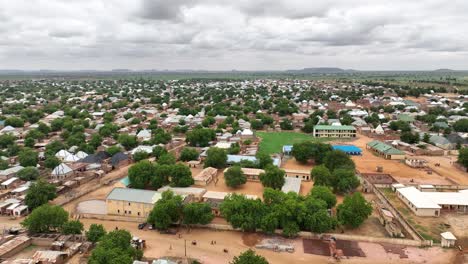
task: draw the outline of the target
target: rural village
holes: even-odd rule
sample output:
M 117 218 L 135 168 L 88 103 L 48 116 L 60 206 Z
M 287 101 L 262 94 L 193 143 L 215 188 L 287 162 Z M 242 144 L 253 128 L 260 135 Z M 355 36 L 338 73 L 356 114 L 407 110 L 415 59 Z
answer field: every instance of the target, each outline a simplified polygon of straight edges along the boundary
M 468 96 L 449 85 L 431 86 L 418 83 L 408 86 L 381 81 L 324 78 L 310 80 L 290 79 L 224 80 L 194 79 L 181 80 L 125 79 L 92 80 L 59 78 L 0 80 L 0 223 L 3 230 L 0 242 L 0 262 L 13 264 L 40 263 L 151 263 L 156 264 L 227 263 L 243 255 L 256 254 L 273 263 L 462 263 L 468 258 Z

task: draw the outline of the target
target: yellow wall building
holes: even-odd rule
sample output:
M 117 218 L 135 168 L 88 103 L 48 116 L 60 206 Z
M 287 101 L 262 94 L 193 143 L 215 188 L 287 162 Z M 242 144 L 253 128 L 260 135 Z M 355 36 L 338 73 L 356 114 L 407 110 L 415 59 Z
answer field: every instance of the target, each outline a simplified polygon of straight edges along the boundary
M 108 195 L 106 199 L 107 211 L 107 215 L 113 215 L 133 217 L 138 217 L 147 218 L 152 209 L 153 209 L 154 203 L 161 199 L 161 193 L 154 191 L 144 190 L 125 188 L 118 188 L 113 189 Z

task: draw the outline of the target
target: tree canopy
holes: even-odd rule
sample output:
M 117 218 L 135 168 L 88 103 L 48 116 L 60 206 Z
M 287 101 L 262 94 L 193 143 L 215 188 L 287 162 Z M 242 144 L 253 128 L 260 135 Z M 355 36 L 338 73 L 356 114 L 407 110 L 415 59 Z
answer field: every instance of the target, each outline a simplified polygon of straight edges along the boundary
M 358 227 L 371 215 L 372 211 L 372 205 L 364 199 L 361 193 L 357 192 L 353 194 L 346 196 L 342 204 L 338 205 L 337 210 L 337 216 L 340 223 L 347 226 L 354 228 Z
M 250 249 L 242 253 L 238 256 L 235 256 L 230 264 L 268 264 L 269 262 L 263 257 L 259 255 L 255 254 L 256 253 L 252 250 Z
M 204 166 L 206 167 L 210 167 L 219 168 L 217 169 L 223 168 L 226 166 L 227 158 L 227 154 L 225 150 L 219 148 L 213 147 L 207 150 L 207 156 L 204 162 Z
M 106 264 L 110 263 L 123 264 L 131 264 L 135 260 L 141 259 L 143 253 L 139 250 L 135 249 L 130 243 L 132 238 L 131 234 L 125 230 L 115 230 L 103 236 L 96 247 L 92 252 L 88 263 L 93 264 Z
M 260 174 L 260 180 L 263 186 L 275 189 L 281 189 L 285 182 L 284 174 L 285 176 L 285 171 L 273 165 L 270 165 L 265 168 L 265 172 Z
M 232 166 L 224 173 L 224 177 L 226 185 L 232 188 L 235 188 L 241 185 L 246 183 L 247 179 L 242 170 L 240 166 Z
M 68 222 L 68 213 L 62 207 L 58 206 L 53 206 L 46 204 L 40 206 L 33 210 L 29 216 L 21 223 L 30 233 L 47 233 L 60 230 L 64 223 Z
M 171 224 L 177 222 L 181 219 L 182 215 L 183 205 L 182 196 L 176 195 L 171 191 L 169 190 L 162 193 L 162 198 L 157 201 L 154 206 L 148 217 L 148 223 L 154 224 L 157 228 L 163 230 L 168 229 Z
M 33 210 L 38 207 L 57 197 L 55 185 L 50 184 L 43 180 L 38 180 L 30 186 L 26 193 L 25 202 L 29 209 Z

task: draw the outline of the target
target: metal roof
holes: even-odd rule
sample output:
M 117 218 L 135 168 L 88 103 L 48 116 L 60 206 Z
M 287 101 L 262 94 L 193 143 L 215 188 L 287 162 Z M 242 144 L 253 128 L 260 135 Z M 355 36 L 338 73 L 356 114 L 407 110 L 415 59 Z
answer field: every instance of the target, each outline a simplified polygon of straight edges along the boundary
M 347 126 L 339 125 L 341 126 L 325 125 L 316 125 L 314 128 L 314 130 L 346 130 L 353 131 L 357 129 L 353 126 Z
M 385 154 L 396 155 L 404 155 L 405 153 L 389 145 L 379 141 L 375 140 L 368 143 L 366 144 L 372 148 Z
M 161 193 L 159 193 L 155 191 L 145 190 L 126 188 L 114 188 L 108 195 L 106 199 L 109 200 L 116 200 L 142 203 L 153 204 L 158 200 L 161 198 Z

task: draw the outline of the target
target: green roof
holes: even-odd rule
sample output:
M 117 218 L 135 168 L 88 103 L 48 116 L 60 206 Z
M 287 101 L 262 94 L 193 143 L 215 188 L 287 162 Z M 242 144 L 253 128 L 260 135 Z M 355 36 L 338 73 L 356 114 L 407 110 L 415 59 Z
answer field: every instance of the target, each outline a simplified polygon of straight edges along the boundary
M 398 120 L 400 120 L 406 122 L 414 122 L 415 120 L 415 118 L 414 117 L 407 114 L 402 114 L 398 115 Z
M 368 143 L 367 144 L 367 145 L 376 150 L 385 154 L 390 155 L 404 155 L 405 153 L 385 143 L 375 140 Z
M 341 126 L 323 125 L 317 125 L 313 128 L 316 130 L 355 130 L 357 129 L 353 126 Z

